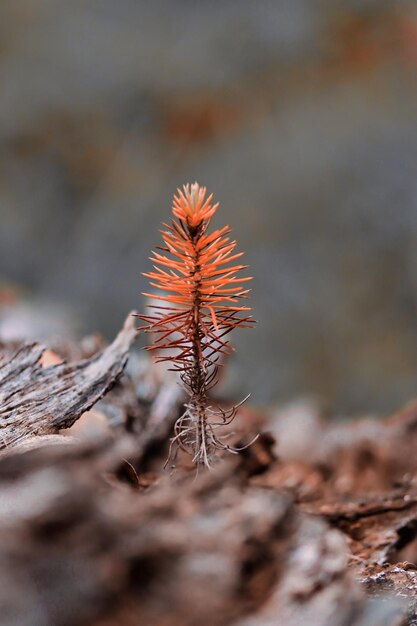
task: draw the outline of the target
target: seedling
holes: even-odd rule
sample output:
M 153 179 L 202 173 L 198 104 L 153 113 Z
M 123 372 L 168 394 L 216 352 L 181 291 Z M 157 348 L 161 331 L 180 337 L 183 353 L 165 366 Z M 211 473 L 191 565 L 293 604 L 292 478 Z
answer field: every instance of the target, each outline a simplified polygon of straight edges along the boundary
M 151 257 L 154 270 L 144 274 L 150 281 L 150 285 L 159 291 L 155 294 L 143 293 L 162 304 L 150 304 L 151 313 L 137 316 L 145 323 L 141 329 L 153 335 L 153 344 L 146 348 L 156 353 L 157 362 L 166 361 L 172 370 L 178 372 L 189 398 L 183 413 L 176 422 L 174 435 L 171 441 L 170 455 L 175 446 L 190 454 L 194 463 L 209 467 L 216 452 L 223 450 L 237 453 L 238 449 L 227 444 L 225 436 L 218 435 L 218 429 L 232 422 L 241 403 L 227 410 L 209 403 L 209 391 L 217 382 L 221 359 L 233 350 L 227 338 L 232 329 L 252 327 L 253 322 L 249 307 L 240 304 L 250 290 L 243 286 L 251 277 L 240 277 L 239 273 L 248 266 L 232 263 L 242 256 L 243 252 L 235 252 L 236 242 L 229 239 L 230 227 L 226 226 L 209 233 L 210 223 L 219 205 L 212 203 L 213 194 L 206 197 L 206 188 L 195 183 L 179 189 L 174 197 L 170 224 L 163 224 L 162 237 L 165 245 L 157 248 Z

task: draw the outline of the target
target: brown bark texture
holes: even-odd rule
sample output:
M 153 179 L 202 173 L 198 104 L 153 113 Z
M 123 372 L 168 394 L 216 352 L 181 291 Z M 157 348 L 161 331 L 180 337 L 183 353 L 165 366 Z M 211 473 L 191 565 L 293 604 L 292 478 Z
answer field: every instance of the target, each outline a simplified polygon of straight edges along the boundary
M 417 482 L 416 477 L 417 403 L 386 419 L 363 419 L 352 422 L 328 422 L 314 405 L 302 402 L 268 415 L 241 407 L 230 443 L 240 446 L 258 431 L 261 437 L 239 456 L 221 458 L 211 471 L 196 470 L 182 451 L 164 471 L 173 424 L 181 413 L 184 397 L 172 372 L 131 349 L 136 333 L 130 317 L 114 342 L 108 346 L 95 337 L 78 344 L 63 342 L 45 348 L 39 345 L 1 345 L 0 380 L 0 625 L 39 626 L 302 626 L 400 626 L 417 624 Z

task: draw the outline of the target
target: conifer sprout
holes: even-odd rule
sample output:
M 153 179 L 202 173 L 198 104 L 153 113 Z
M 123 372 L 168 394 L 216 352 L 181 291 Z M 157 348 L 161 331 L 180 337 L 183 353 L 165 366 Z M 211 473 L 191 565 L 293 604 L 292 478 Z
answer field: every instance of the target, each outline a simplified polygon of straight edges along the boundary
M 150 258 L 153 263 L 153 271 L 144 274 L 150 281 L 150 285 L 157 290 L 157 294 L 143 293 L 160 303 L 150 305 L 151 313 L 137 316 L 145 323 L 141 329 L 153 335 L 153 344 L 146 349 L 155 352 L 157 361 L 167 361 L 173 371 L 178 372 L 189 398 L 180 417 L 176 422 L 170 448 L 170 458 L 174 448 L 178 448 L 190 454 L 194 464 L 209 467 L 217 451 L 225 450 L 236 453 L 240 450 L 227 444 L 226 438 L 216 435 L 217 428 L 226 426 L 232 422 L 242 402 L 228 410 L 209 404 L 209 391 L 217 383 L 220 360 L 233 349 L 226 336 L 235 328 L 247 328 L 253 325 L 250 307 L 240 304 L 249 292 L 244 284 L 252 278 L 238 276 L 247 266 L 233 263 L 244 253 L 235 252 L 236 242 L 229 239 L 230 227 L 226 226 L 209 233 L 210 221 L 220 205 L 212 203 L 213 194 L 206 197 L 206 188 L 195 183 L 179 189 L 174 197 L 170 224 L 163 224 L 162 237 L 165 245 L 157 248 Z

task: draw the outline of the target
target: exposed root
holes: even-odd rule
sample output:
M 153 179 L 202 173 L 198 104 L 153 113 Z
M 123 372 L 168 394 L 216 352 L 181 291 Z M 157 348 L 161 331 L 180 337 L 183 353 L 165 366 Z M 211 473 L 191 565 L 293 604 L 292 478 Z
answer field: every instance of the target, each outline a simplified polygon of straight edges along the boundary
M 216 430 L 231 423 L 236 416 L 238 408 L 247 400 L 249 395 L 238 404 L 227 410 L 220 407 L 214 408 L 209 406 L 204 409 L 192 403 L 186 404 L 184 413 L 177 420 L 174 427 L 174 437 L 171 437 L 168 457 L 165 466 L 176 457 L 178 450 L 182 450 L 191 456 L 194 464 L 198 466 L 202 464 L 210 469 L 218 451 L 225 451 L 236 454 L 250 446 L 258 438 L 259 434 L 254 437 L 249 443 L 241 447 L 237 447 L 227 444 L 225 440 L 235 433 L 230 433 L 223 435 L 216 434 Z

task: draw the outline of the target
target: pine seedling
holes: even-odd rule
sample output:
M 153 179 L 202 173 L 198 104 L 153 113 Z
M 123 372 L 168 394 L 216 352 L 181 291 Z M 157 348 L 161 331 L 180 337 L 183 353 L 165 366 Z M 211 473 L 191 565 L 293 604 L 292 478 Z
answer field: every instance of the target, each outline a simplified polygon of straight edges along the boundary
M 196 465 L 203 464 L 209 467 L 216 452 L 222 450 L 239 451 L 226 443 L 226 437 L 216 434 L 219 428 L 232 422 L 241 403 L 228 410 L 212 406 L 209 401 L 209 391 L 217 382 L 222 358 L 233 350 L 227 337 L 233 329 L 250 327 L 253 323 L 250 307 L 240 304 L 250 290 L 243 286 L 252 278 L 238 275 L 248 266 L 233 263 L 244 253 L 235 252 L 236 242 L 229 239 L 230 227 L 226 226 L 208 233 L 210 223 L 219 205 L 212 202 L 213 195 L 206 196 L 206 189 L 195 183 L 177 190 L 173 202 L 171 222 L 161 230 L 164 246 L 158 246 L 150 258 L 153 263 L 153 271 L 144 274 L 150 281 L 150 285 L 159 291 L 155 294 L 143 293 L 159 304 L 150 304 L 151 313 L 137 316 L 145 323 L 141 329 L 153 335 L 153 344 L 146 348 L 155 353 L 157 362 L 166 361 L 172 370 L 177 371 L 188 396 L 183 413 L 176 422 L 169 455 L 175 446 L 189 453 Z

